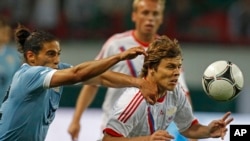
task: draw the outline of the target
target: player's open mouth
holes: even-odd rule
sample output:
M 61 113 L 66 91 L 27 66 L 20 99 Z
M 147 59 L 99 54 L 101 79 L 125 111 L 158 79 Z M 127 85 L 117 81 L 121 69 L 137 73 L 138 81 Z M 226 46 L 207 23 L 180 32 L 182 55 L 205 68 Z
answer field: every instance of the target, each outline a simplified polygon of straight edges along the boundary
M 173 79 L 175 80 L 171 80 L 170 83 L 176 85 L 178 81 L 178 79 Z
M 148 24 L 144 27 L 146 27 L 146 29 L 152 29 L 154 26 L 152 24 Z

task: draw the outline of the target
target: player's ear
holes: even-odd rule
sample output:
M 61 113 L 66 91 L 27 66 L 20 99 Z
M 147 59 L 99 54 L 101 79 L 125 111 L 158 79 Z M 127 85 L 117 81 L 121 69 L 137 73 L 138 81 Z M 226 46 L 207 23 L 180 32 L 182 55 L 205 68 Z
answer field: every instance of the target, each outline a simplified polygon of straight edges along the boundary
M 33 64 L 34 62 L 35 64 L 35 54 L 31 51 L 27 51 L 26 55 L 27 59 L 28 62 Z

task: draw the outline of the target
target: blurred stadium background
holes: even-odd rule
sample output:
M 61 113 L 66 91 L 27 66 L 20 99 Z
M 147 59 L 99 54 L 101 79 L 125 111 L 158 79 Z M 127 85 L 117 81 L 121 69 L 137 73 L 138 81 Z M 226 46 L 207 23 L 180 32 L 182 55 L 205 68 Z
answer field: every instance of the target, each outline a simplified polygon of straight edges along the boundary
M 177 38 L 182 46 L 184 57 L 184 67 L 187 83 L 189 87 L 195 112 L 217 113 L 231 111 L 237 114 L 250 114 L 250 66 L 248 61 L 250 61 L 250 0 L 229 0 L 225 1 L 219 0 L 167 0 L 165 14 L 165 20 L 159 31 L 160 35 L 165 34 L 172 38 Z M 132 0 L 125 0 L 123 1 L 113 0 L 22 0 L 18 1 L 14 0 L 0 0 L 0 14 L 8 19 L 13 27 L 20 23 L 34 29 L 44 29 L 56 35 L 61 41 L 62 53 L 61 60 L 74 65 L 84 61 L 93 60 L 101 48 L 105 40 L 114 33 L 121 32 L 134 28 L 130 18 Z M 239 66 L 243 73 L 245 80 L 244 89 L 235 100 L 228 102 L 216 102 L 207 97 L 203 91 L 201 83 L 201 79 L 203 72 L 208 65 L 217 60 L 230 60 Z M 73 109 L 81 86 L 66 86 L 61 102 L 61 108 L 69 109 Z M 105 88 L 102 88 L 90 108 L 100 109 L 104 96 Z M 243 5 L 237 4 L 237 2 L 247 2 Z

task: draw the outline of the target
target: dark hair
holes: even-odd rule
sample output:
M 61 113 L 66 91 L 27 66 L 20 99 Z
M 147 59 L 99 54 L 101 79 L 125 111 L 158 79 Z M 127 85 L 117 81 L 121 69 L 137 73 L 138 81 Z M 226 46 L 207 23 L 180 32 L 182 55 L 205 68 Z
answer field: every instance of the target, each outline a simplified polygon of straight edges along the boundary
M 180 56 L 182 56 L 182 52 L 177 40 L 176 39 L 172 40 L 166 36 L 160 36 L 151 43 L 147 51 L 148 56 L 145 57 L 143 67 L 141 72 L 140 77 L 144 77 L 146 76 L 148 72 L 148 68 L 154 69 L 158 69 L 157 68 L 160 62 L 163 58 L 174 58 Z
M 58 40 L 56 37 L 49 33 L 41 30 L 36 30 L 32 31 L 27 28 L 24 26 L 20 24 L 19 24 L 17 28 L 15 30 L 15 39 L 18 45 L 18 51 L 21 53 L 23 53 L 25 59 L 26 59 L 26 55 L 25 55 L 27 51 L 31 51 L 35 53 L 36 54 L 40 53 L 39 52 L 42 48 L 44 43 L 45 43 Z

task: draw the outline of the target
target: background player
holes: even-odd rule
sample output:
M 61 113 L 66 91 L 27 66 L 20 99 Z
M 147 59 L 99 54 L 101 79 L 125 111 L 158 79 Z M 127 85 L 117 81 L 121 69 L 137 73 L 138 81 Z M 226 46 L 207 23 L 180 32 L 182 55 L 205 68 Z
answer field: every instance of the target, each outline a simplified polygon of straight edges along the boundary
M 96 59 L 97 60 L 122 52 L 128 49 L 132 46 L 137 46 L 139 45 L 147 48 L 150 42 L 154 40 L 158 36 L 157 32 L 163 21 L 163 17 L 165 6 L 165 0 L 134 0 L 133 3 L 132 20 L 135 24 L 135 29 L 116 34 L 109 38 L 104 45 L 101 50 Z M 73 118 L 69 127 L 68 131 L 73 139 L 77 139 L 79 135 L 80 127 L 80 121 L 82 113 L 84 112 L 94 99 L 98 90 L 98 86 L 92 85 L 85 85 L 81 91 L 77 101 L 76 107 Z M 124 73 L 133 76 L 138 76 L 143 64 L 143 56 L 136 57 L 137 58 L 120 62 L 111 68 L 112 72 L 113 71 Z M 103 114 L 102 118 L 102 123 L 100 133 L 106 124 L 112 108 L 117 99 L 118 99 L 123 91 L 123 89 L 112 88 L 108 88 L 106 93 L 104 102 L 102 106 Z M 181 73 L 180 81 L 185 89 L 188 96 L 188 90 L 186 84 L 185 85 L 184 73 Z M 172 128 L 171 131 L 177 130 L 175 126 L 176 125 L 171 125 Z M 181 135 L 179 138 L 184 139 Z M 175 133 L 180 133 L 178 131 Z M 179 136 L 178 134 L 175 136 Z
M 7 91 L 9 85 L 11 81 L 13 75 L 15 71 L 19 68 L 21 64 L 21 60 L 20 56 L 14 47 L 11 46 L 10 42 L 12 38 L 12 28 L 4 17 L 0 17 L 0 107 L 1 107 L 2 102 Z

